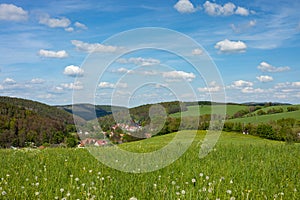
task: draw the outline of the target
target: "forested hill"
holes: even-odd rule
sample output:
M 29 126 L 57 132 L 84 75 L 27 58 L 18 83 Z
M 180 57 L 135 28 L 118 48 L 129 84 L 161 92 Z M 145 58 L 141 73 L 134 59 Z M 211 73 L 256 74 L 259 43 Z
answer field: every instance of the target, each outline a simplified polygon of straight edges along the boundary
M 58 144 L 73 140 L 75 144 L 75 137 L 71 133 L 75 131 L 73 123 L 73 116 L 66 112 L 55 107 L 33 101 L 16 98 L 4 97 L 0 97 L 0 147 L 8 147 L 12 146 L 21 147 L 27 146 L 30 144 L 37 146 L 44 144 Z

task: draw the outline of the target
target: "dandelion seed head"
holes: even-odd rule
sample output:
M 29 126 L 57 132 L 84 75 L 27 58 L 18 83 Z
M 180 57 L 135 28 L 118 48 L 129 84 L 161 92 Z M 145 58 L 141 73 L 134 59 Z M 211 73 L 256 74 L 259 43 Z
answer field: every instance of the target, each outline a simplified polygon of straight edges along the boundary
M 174 185 L 177 183 L 174 181 L 171 182 L 173 186 Z
M 37 197 L 40 193 L 39 192 L 35 192 L 35 194 Z
M 64 189 L 62 188 L 61 187 L 60 192 L 64 192 Z
M 204 177 L 202 176 L 205 174 L 201 173 L 199 175 L 200 177 Z
M 228 194 L 232 194 L 232 191 L 231 190 L 227 190 L 226 193 Z
M 192 183 L 195 183 L 196 181 L 196 179 L 194 177 L 192 180 Z
M 132 197 L 128 200 L 139 200 L 135 197 Z
M 186 193 L 185 190 L 182 190 L 181 193 L 183 195 L 187 194 Z
M 2 191 L 2 193 L 1 193 L 3 196 L 7 194 L 6 191 Z

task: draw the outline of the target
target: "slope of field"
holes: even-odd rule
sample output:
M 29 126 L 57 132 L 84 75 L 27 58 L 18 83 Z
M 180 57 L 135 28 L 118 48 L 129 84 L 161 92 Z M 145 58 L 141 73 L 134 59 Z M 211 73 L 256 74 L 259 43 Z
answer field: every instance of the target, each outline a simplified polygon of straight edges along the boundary
M 210 105 L 206 105 L 200 106 L 196 105 L 198 106 L 188 106 L 187 108 L 188 110 L 184 112 L 182 112 L 182 116 L 184 117 L 191 116 L 199 116 L 199 111 L 200 113 L 200 115 L 211 114 L 211 107 Z M 232 116 L 238 111 L 248 108 L 248 106 L 242 105 L 227 105 L 226 108 L 226 114 L 230 116 Z M 224 114 L 221 112 L 222 110 L 221 108 L 224 106 L 222 105 L 215 105 L 216 113 L 214 114 Z M 181 112 L 180 112 L 169 115 L 172 117 L 181 117 Z
M 200 131 L 191 146 L 184 155 L 167 167 L 148 173 L 126 173 L 112 169 L 99 162 L 85 149 L 55 149 L 35 150 L 31 149 L 13 150 L 0 150 L 0 178 L 0 191 L 1 199 L 113 199 L 152 199 L 272 199 L 299 199 L 300 171 L 299 172 L 300 161 L 299 156 L 300 144 L 290 145 L 280 142 L 265 140 L 251 136 L 232 133 L 222 133 L 219 141 L 212 152 L 202 159 L 198 157 L 201 144 L 205 133 Z M 121 148 L 136 152 L 143 152 L 152 151 L 165 145 L 176 135 L 171 134 L 142 141 L 120 145 Z M 129 163 L 132 158 L 128 157 Z
M 230 122 L 234 122 L 249 123 L 257 123 L 273 121 L 278 120 L 284 118 L 293 118 L 297 120 L 300 120 L 300 110 L 296 111 L 290 112 L 277 113 L 275 114 L 270 114 L 258 116 L 246 117 L 239 118 L 227 120 Z

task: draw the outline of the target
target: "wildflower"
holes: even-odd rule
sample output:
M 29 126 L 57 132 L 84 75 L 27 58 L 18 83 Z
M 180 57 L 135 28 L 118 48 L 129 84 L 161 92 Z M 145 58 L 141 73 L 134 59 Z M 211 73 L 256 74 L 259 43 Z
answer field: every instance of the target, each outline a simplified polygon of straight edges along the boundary
M 187 182 L 185 182 L 185 184 L 190 184 Z
M 213 188 L 209 188 L 208 191 L 210 193 L 212 193 L 213 190 L 211 189 Z
M 39 186 L 39 182 L 38 182 L 34 185 Z
M 89 170 L 89 173 L 92 173 L 92 170 Z
M 153 185 L 156 189 L 157 186 L 158 185 L 154 183 Z
M 73 178 L 73 174 L 71 174 L 70 177 Z
M 206 188 L 204 186 L 202 189 L 203 192 L 206 192 Z
M 135 197 L 132 197 L 128 200 L 139 200 Z
M 282 192 L 279 194 L 282 196 L 285 194 Z
M 59 197 L 57 196 L 55 196 L 54 199 L 59 199 Z
M 79 181 L 79 178 L 77 177 L 76 176 L 75 181 Z
M 69 191 L 68 190 L 67 196 L 69 197 L 71 195 Z
M 196 181 L 196 179 L 194 177 L 192 180 L 192 183 L 195 183 Z
M 102 174 L 100 173 L 102 172 L 98 172 L 98 175 Z
M 201 173 L 199 175 L 200 177 L 204 177 L 202 176 L 205 174 Z
M 113 199 L 113 195 L 110 195 L 110 199 Z
M 180 192 L 176 192 L 176 195 L 180 195 Z
M 297 192 L 297 190 L 298 189 L 294 188 L 294 192 Z
M 235 200 L 235 197 L 231 197 L 230 200 Z
M 3 196 L 7 194 L 6 191 L 2 191 L 2 194 Z
M 182 190 L 181 193 L 183 195 L 185 195 L 186 192 L 184 191 L 186 190 Z
M 233 180 L 230 180 L 230 184 L 233 184 Z
M 171 182 L 173 186 L 174 185 L 177 183 L 174 181 Z
M 62 188 L 61 187 L 60 192 L 64 192 L 64 189 Z
M 206 180 L 209 180 L 209 176 L 206 176 Z
M 231 190 L 227 190 L 226 193 L 231 194 L 232 194 L 232 191 Z
M 37 197 L 40 193 L 39 192 L 35 192 L 35 194 Z

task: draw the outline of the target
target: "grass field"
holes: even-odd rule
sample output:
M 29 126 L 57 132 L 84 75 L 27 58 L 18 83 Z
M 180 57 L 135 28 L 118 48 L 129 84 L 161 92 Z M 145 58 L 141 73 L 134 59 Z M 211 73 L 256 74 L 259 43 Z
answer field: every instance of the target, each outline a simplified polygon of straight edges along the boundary
M 179 159 L 167 167 L 154 172 L 137 174 L 121 172 L 107 167 L 99 162 L 85 149 L 46 149 L 42 150 L 34 149 L 8 150 L 0 150 L 1 165 L 0 178 L 0 199 L 123 199 L 127 200 L 133 197 L 137 199 L 245 199 L 300 199 L 300 148 L 299 144 L 290 145 L 280 142 L 265 140 L 253 136 L 223 132 L 214 150 L 202 160 L 198 158 L 200 143 L 203 139 L 205 133 L 200 130 L 188 151 Z M 166 145 L 176 133 L 141 141 L 124 144 L 120 146 L 128 150 L 137 152 L 152 151 Z
M 188 106 L 187 108 L 188 110 L 184 112 L 182 112 L 182 116 L 184 117 L 189 116 L 199 116 L 199 111 L 200 113 L 200 115 L 211 114 L 211 106 L 209 105 L 205 105 L 201 106 Z M 247 108 L 247 106 L 241 105 L 227 105 L 226 110 L 226 114 L 230 116 L 233 116 L 237 111 L 242 110 Z M 218 110 L 221 110 L 218 108 L 224 107 L 221 105 L 216 105 L 214 106 L 216 109 L 216 113 L 214 114 L 224 114 Z M 181 117 L 181 113 L 180 112 L 169 115 L 172 117 Z

